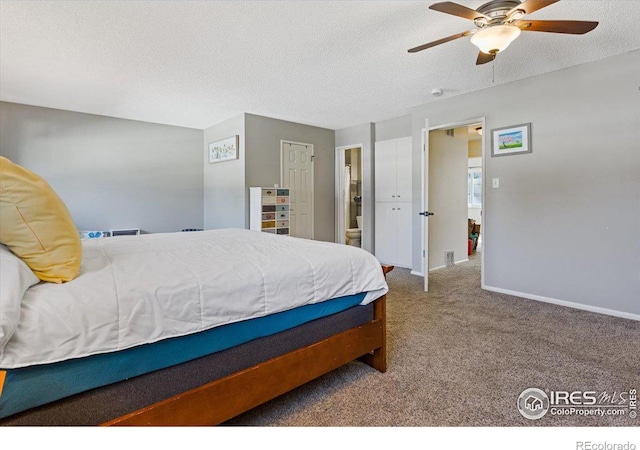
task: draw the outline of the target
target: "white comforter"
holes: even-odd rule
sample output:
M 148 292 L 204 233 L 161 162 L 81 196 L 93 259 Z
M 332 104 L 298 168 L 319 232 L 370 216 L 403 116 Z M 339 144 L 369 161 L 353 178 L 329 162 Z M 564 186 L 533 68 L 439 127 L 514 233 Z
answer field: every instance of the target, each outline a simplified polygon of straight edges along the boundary
M 85 241 L 81 274 L 77 279 L 63 284 L 41 283 L 29 288 L 22 298 L 19 323 L 12 336 L 0 351 L 0 368 L 15 368 L 114 351 L 200 331 L 225 324 L 262 316 L 355 293 L 368 292 L 362 304 L 366 304 L 385 294 L 388 289 L 378 261 L 370 253 L 354 247 L 237 229 L 198 232 L 155 234 L 119 237 Z

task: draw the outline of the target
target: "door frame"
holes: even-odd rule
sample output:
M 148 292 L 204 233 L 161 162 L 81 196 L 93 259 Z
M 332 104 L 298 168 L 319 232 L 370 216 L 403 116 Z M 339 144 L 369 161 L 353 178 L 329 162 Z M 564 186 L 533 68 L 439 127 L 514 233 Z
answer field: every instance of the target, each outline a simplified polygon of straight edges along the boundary
M 314 144 L 294 141 L 285 139 L 280 139 L 280 187 L 284 187 L 284 145 L 287 144 L 302 145 L 311 147 L 311 178 L 310 182 L 311 186 L 311 235 L 311 239 L 315 239 L 315 189 L 314 174 L 315 170 L 314 163 L 315 154 L 314 149 Z
M 335 164 L 335 215 L 336 219 L 335 228 L 335 243 L 346 244 L 346 232 L 344 212 L 345 207 L 344 200 L 344 187 L 343 183 L 344 179 L 342 169 L 345 164 L 345 151 L 354 148 L 360 148 L 360 163 L 363 186 L 364 182 L 365 173 L 363 165 L 364 159 L 364 144 L 353 144 L 344 146 L 336 147 Z M 365 202 L 361 202 L 362 230 L 365 228 Z M 363 241 L 361 237 L 361 249 Z
M 481 288 L 485 288 L 485 277 L 484 272 L 486 248 L 487 241 L 486 238 L 486 186 L 487 186 L 485 174 L 486 162 L 486 142 L 489 137 L 486 127 L 486 119 L 484 115 L 482 117 L 430 127 L 429 124 L 429 118 L 425 118 L 425 127 L 421 129 L 422 141 L 422 151 L 421 178 L 422 188 L 421 211 L 427 211 L 429 207 L 428 201 L 429 195 L 429 185 L 428 181 L 429 167 L 429 157 L 428 132 L 444 129 L 451 129 L 458 128 L 480 123 L 483 131 L 481 142 L 482 154 L 482 224 L 483 234 L 481 258 Z M 428 218 L 423 215 L 421 227 L 421 240 L 423 253 L 421 259 L 421 268 L 424 279 L 424 291 L 428 292 L 428 224 Z

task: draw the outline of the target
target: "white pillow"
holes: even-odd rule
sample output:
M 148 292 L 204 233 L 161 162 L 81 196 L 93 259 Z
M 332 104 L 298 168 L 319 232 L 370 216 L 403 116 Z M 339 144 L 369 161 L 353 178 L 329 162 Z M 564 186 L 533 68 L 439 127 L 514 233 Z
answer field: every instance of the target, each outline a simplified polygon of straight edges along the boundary
M 39 283 L 39 279 L 29 267 L 18 257 L 14 254 L 4 245 L 0 245 L 0 352 L 12 336 L 16 329 L 20 318 L 21 302 L 24 295 L 28 288 Z

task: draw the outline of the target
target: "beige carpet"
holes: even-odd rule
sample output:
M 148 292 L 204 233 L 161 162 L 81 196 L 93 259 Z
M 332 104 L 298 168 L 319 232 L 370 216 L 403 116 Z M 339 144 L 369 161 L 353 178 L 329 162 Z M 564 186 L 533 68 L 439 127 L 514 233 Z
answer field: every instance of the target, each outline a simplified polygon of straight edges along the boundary
M 410 275 L 408 270 L 396 269 L 388 275 L 388 371 L 382 374 L 359 362 L 352 363 L 230 421 L 228 425 L 278 426 L 639 426 L 640 419 L 621 417 L 545 416 L 535 421 L 523 418 L 516 408 L 517 398 L 524 389 L 532 387 L 553 391 L 562 390 L 605 391 L 611 394 L 640 388 L 640 322 L 617 318 L 480 290 L 480 259 L 478 254 L 472 261 L 431 273 L 429 294 L 422 292 L 422 278 Z

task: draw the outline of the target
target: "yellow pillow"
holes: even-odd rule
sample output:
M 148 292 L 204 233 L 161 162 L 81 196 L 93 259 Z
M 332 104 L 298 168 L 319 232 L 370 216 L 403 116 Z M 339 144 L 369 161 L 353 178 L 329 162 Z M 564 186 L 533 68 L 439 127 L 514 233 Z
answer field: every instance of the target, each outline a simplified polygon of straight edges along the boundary
M 0 243 L 5 245 L 28 265 L 38 278 L 44 281 L 60 283 L 71 280 L 79 274 L 82 255 L 82 246 L 79 234 L 68 208 L 46 181 L 39 176 L 1 156 L 0 159 Z

